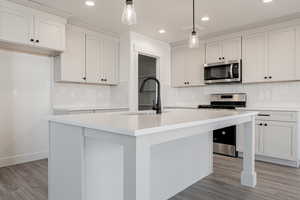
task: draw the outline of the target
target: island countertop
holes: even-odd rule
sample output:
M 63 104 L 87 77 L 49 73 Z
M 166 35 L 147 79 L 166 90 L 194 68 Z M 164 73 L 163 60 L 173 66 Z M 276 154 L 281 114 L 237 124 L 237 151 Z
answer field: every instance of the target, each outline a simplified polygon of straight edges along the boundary
M 235 119 L 241 117 L 254 116 L 258 114 L 257 112 L 230 110 L 209 110 L 187 109 L 167 109 L 169 110 L 164 110 L 162 114 L 157 115 L 150 111 L 143 111 L 134 113 L 132 112 L 100 113 L 71 115 L 55 116 L 50 117 L 49 121 L 59 123 L 105 131 L 132 136 L 138 136 L 158 132 L 169 130 L 201 125 L 218 121 L 219 120 L 224 120 Z

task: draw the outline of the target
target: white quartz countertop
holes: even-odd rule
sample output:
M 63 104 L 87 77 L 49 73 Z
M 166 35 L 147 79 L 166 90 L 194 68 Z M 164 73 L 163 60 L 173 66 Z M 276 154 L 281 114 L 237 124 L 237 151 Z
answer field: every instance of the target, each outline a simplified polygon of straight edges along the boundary
M 127 107 L 107 107 L 91 106 L 54 106 L 53 109 L 57 111 L 81 111 L 98 110 L 124 110 L 129 108 Z
M 270 107 L 264 106 L 260 107 L 260 106 L 255 107 L 257 106 L 253 107 L 239 108 L 237 109 L 241 110 L 257 111 L 283 111 L 296 112 L 300 112 L 300 107 Z
M 104 113 L 98 113 L 75 115 L 71 115 L 51 116 L 49 121 L 54 122 L 77 126 L 110 132 L 120 134 L 132 136 L 137 136 L 174 129 L 184 128 L 216 122 L 219 120 L 228 120 L 257 115 L 257 112 L 228 110 L 210 110 L 188 109 L 171 109 L 169 110 L 165 110 L 161 115 L 157 115 L 150 111 L 135 113 L 126 112 Z

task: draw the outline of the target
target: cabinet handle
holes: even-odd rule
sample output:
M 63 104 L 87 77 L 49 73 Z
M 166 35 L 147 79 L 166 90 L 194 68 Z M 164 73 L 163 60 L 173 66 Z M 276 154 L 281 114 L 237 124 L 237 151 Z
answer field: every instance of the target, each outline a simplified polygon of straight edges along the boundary
M 269 78 L 265 76 L 264 79 L 265 79 Z
M 84 80 L 86 80 L 86 77 L 81 78 Z
M 269 79 L 272 79 L 272 76 L 269 76 Z
M 221 58 L 224 60 L 225 60 L 225 57 Z
M 266 124 L 265 122 L 264 126 L 268 126 L 267 122 Z
M 36 43 L 39 43 L 41 41 L 37 40 L 36 39 Z
M 272 115 L 268 114 L 258 114 L 258 116 L 270 117 Z
M 263 126 L 262 122 L 261 124 L 260 122 L 259 126 Z
M 34 39 L 32 38 L 29 40 L 32 42 L 34 42 Z

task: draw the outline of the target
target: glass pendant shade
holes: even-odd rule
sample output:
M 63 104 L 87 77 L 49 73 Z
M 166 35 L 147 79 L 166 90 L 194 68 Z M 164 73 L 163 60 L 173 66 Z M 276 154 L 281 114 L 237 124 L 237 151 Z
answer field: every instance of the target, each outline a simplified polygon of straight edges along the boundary
M 194 31 L 190 34 L 189 43 L 189 47 L 192 48 L 198 48 L 199 46 L 199 39 L 198 35 L 196 31 Z
M 126 0 L 125 6 L 123 11 L 122 18 L 122 23 L 125 24 L 129 25 L 133 25 L 137 23 L 135 8 L 134 9 L 133 1 L 131 0 Z

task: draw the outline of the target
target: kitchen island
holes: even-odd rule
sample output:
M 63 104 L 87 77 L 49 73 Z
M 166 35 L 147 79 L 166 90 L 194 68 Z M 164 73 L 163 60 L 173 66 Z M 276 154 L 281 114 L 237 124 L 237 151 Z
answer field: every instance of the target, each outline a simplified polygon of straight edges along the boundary
M 241 185 L 255 187 L 256 183 L 256 175 L 254 162 L 255 144 L 255 117 L 258 113 L 254 112 L 227 110 L 190 110 L 179 109 L 177 110 L 167 110 L 158 116 L 153 112 L 139 112 L 135 113 L 127 112 L 72 115 L 51 117 L 49 121 L 50 141 L 49 166 L 49 200 L 166 200 L 205 177 L 213 172 L 213 152 L 212 148 L 213 144 L 212 131 L 218 129 L 238 124 L 244 124 L 245 129 L 244 134 L 244 153 L 243 170 L 241 174 Z

